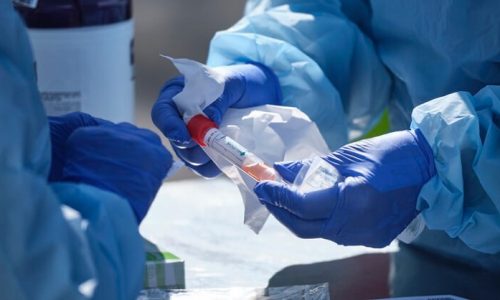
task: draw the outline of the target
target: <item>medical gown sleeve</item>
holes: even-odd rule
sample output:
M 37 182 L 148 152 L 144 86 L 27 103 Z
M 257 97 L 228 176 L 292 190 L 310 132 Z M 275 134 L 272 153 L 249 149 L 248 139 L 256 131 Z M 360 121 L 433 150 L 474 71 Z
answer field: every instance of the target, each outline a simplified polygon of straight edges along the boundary
M 360 29 L 343 14 L 340 4 L 336 1 L 281 1 L 264 0 L 248 2 L 245 15 L 239 22 L 227 30 L 217 33 L 211 43 L 208 64 L 213 66 L 226 65 L 251 61 L 259 62 L 271 68 L 279 78 L 283 94 L 283 105 L 298 107 L 315 121 L 331 149 L 335 149 L 350 139 L 359 138 L 376 124 L 381 116 L 389 98 L 391 79 L 375 51 L 373 44 Z
M 21 20 L 13 10 L 11 1 L 0 1 L 0 138 L 0 299 L 79 299 L 91 297 L 93 288 L 97 284 L 93 296 L 97 299 L 134 299 L 140 288 L 144 263 L 143 247 L 132 212 L 126 201 L 113 194 L 86 185 L 63 184 L 49 185 L 47 179 L 50 166 L 50 148 L 49 129 L 36 86 L 33 60 L 26 32 Z
M 500 253 L 500 86 L 487 86 L 474 95 L 464 92 L 454 93 L 425 103 L 414 108 L 412 115 L 412 127 L 420 129 L 432 147 L 438 176 L 433 177 L 422 189 L 418 201 L 418 207 L 422 212 L 427 225 L 430 229 L 443 230 L 451 237 L 457 237 L 473 249 L 487 253 Z

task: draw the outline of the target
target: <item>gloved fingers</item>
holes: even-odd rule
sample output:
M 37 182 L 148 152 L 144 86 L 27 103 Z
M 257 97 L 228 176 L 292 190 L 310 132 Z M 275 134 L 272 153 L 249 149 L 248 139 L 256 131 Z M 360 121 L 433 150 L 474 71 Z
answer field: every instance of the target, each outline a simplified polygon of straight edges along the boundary
M 172 157 L 161 143 L 156 141 L 152 142 L 150 138 L 146 139 L 142 137 L 148 130 L 138 128 L 130 124 L 124 126 L 128 129 L 123 131 L 124 125 L 85 127 L 80 128 L 74 131 L 67 141 L 65 146 L 68 161 L 80 159 L 81 156 L 91 156 L 94 161 L 101 157 L 106 160 L 115 164 L 122 165 L 127 168 L 132 168 L 149 170 L 157 176 L 163 177 L 172 163 Z M 156 134 L 149 131 L 151 136 Z M 142 159 L 145 155 L 149 159 Z
M 121 123 L 108 125 L 102 125 L 104 126 L 109 126 L 113 131 L 117 131 L 122 132 L 126 134 L 129 134 L 135 138 L 140 138 L 149 143 L 153 145 L 159 145 L 164 148 L 161 141 L 160 137 L 156 133 L 151 130 L 143 128 L 140 128 L 130 123 L 126 122 Z
M 149 199 L 143 199 L 139 200 L 133 199 L 127 199 L 129 204 L 130 205 L 135 216 L 136 220 L 138 224 L 141 224 L 143 219 L 144 219 L 147 214 L 150 207 L 153 201 L 153 198 Z
M 207 154 L 203 151 L 201 147 L 195 144 L 190 148 L 180 148 L 174 145 L 172 145 L 175 152 L 178 157 L 186 163 L 189 167 L 193 167 L 200 166 L 206 164 L 211 161 Z
M 338 188 L 337 187 L 306 193 L 302 193 L 297 191 L 293 188 L 282 183 L 270 181 L 266 181 L 258 184 L 254 190 L 261 202 L 275 206 L 286 210 L 296 216 L 306 220 L 316 220 L 329 218 L 332 214 L 334 208 L 337 201 Z
M 76 129 L 65 144 L 67 160 L 63 170 L 62 181 L 85 183 L 106 190 L 116 193 L 126 199 L 131 206 L 139 223 L 145 215 L 154 197 L 173 162 L 170 154 L 161 143 L 158 136 L 148 130 L 138 128 L 130 124 L 116 124 L 118 125 L 84 127 Z
M 299 171 L 306 165 L 310 163 L 310 160 L 305 160 L 303 161 L 291 161 L 277 162 L 274 164 L 274 168 L 278 171 L 282 178 L 291 183 L 293 183 Z
M 351 177 L 361 176 L 366 169 L 364 166 L 368 166 L 370 162 L 366 157 L 353 150 L 352 148 L 344 146 L 337 150 L 322 158 L 336 168 L 340 175 L 346 177 L 353 176 Z
M 53 154 L 58 155 L 62 155 L 62 147 L 70 135 L 77 129 L 83 127 L 114 125 L 112 122 L 98 118 L 95 118 L 89 114 L 80 112 L 71 113 L 59 116 L 48 117 L 50 128 L 51 139 L 53 151 L 52 150 Z
M 150 130 L 143 128 L 136 127 L 136 126 L 130 123 L 126 122 L 122 122 L 112 126 L 115 127 L 115 128 L 129 132 L 150 142 L 156 144 L 161 144 L 161 140 L 159 136 L 157 134 Z
M 306 220 L 302 219 L 291 213 L 285 209 L 278 207 L 265 203 L 265 205 L 269 212 L 275 216 L 277 220 L 291 231 L 297 236 L 301 238 L 316 238 L 320 237 L 320 235 L 325 225 L 326 220 Z
M 216 102 L 220 100 L 217 100 L 211 104 L 204 109 L 203 111 L 204 113 L 207 117 L 218 125 L 221 123 L 223 114 L 227 111 L 227 106 L 225 109 L 224 106 L 220 102 Z
M 196 174 L 203 177 L 208 179 L 217 177 L 221 172 L 219 168 L 212 162 L 214 161 L 209 161 L 209 162 L 203 165 L 197 166 L 189 166 Z
M 158 129 L 170 140 L 183 143 L 189 143 L 191 139 L 189 132 L 182 118 L 173 102 L 157 102 L 154 106 L 152 112 L 152 118 L 153 122 Z
M 99 121 L 88 114 L 79 112 L 71 113 L 59 116 L 48 117 L 48 120 L 50 128 L 50 135 L 52 150 L 52 156 L 50 173 L 48 178 L 49 182 L 59 181 L 62 177 L 63 168 L 65 159 L 64 149 L 64 145 L 69 136 L 78 128 L 89 126 L 99 126 Z
M 107 120 L 100 118 L 94 117 L 95 120 L 98 126 L 109 125 L 113 125 L 114 123 L 108 120 Z
M 167 84 L 160 94 L 159 98 L 153 107 L 151 114 L 153 122 L 168 139 L 171 140 L 183 143 L 188 143 L 191 139 L 187 128 L 178 110 L 176 105 L 173 101 L 173 97 L 182 90 L 183 86 L 177 85 L 169 85 Z
M 77 124 L 79 128 L 80 127 L 89 126 L 94 126 L 99 125 L 99 123 L 96 118 L 89 114 L 81 112 L 76 112 L 66 115 L 69 119 L 73 119 L 75 123 L 74 122 L 75 126 Z
M 217 166 L 207 156 L 208 161 L 202 164 L 193 164 L 186 160 L 184 158 L 180 153 L 179 151 L 183 151 L 175 147 L 173 147 L 174 151 L 181 161 L 183 161 L 185 165 L 196 173 L 196 174 L 201 176 L 205 178 L 213 178 L 219 175 L 221 172 Z M 198 145 L 197 147 L 201 150 L 201 149 Z
M 424 183 L 430 178 L 431 178 L 437 173 L 435 168 L 433 152 L 431 147 L 429 143 L 426 139 L 421 130 L 417 128 L 418 129 L 407 131 L 414 137 L 416 144 L 417 144 L 421 154 L 422 161 L 419 165 L 423 167 L 422 175 Z
M 98 125 L 98 120 L 89 114 L 81 112 L 74 112 L 58 116 L 52 116 L 48 117 L 50 123 L 52 122 L 68 126 L 69 127 L 75 129 L 79 127 L 90 126 L 94 126 Z
M 175 147 L 179 149 L 190 149 L 198 145 L 194 140 L 190 140 L 190 141 L 186 143 L 187 142 L 179 142 L 171 140 L 170 141 L 172 147 Z
M 86 113 L 78 112 L 73 112 L 65 115 L 48 117 L 51 133 L 52 140 L 56 139 L 60 142 L 64 142 L 72 132 L 76 129 L 80 127 L 94 126 L 98 126 L 99 122 L 95 118 L 90 115 Z
M 223 116 L 230 107 L 236 107 L 238 102 L 242 97 L 242 96 L 245 91 L 245 82 L 244 77 L 240 74 L 234 74 L 226 78 L 223 94 L 216 100 L 204 109 L 204 112 L 207 116 L 209 118 L 217 124 L 221 123 Z M 254 106 L 252 105 L 248 105 L 244 107 Z
M 164 177 L 173 162 L 173 157 L 163 145 L 158 135 L 148 129 L 138 128 L 131 124 L 122 124 L 110 126 L 81 128 L 76 130 L 68 140 L 67 145 L 68 151 L 71 155 L 71 149 L 79 148 L 81 153 L 86 152 L 92 157 L 101 156 L 108 161 L 112 161 L 119 165 L 130 168 L 136 168 L 139 170 L 147 170 L 157 177 Z
M 157 167 L 151 169 L 156 170 L 157 171 L 151 171 L 155 177 L 159 179 L 160 181 L 164 179 L 173 164 L 173 156 L 160 142 L 152 147 L 151 151 L 155 153 L 150 156 L 154 157 L 153 162 Z
M 230 101 L 229 107 L 238 108 L 244 108 L 258 106 L 266 104 L 273 104 L 277 105 L 281 103 L 282 99 L 281 90 L 278 79 L 272 70 L 266 66 L 262 64 L 254 62 L 250 62 L 243 64 L 238 64 L 214 68 L 218 71 L 226 75 L 225 82 L 225 90 L 229 91 L 222 96 L 227 96 Z
M 395 149 L 399 149 L 398 154 L 404 153 L 405 145 L 405 140 L 413 140 L 411 135 L 404 131 L 398 131 L 371 138 L 360 140 L 343 146 L 323 158 L 335 167 L 343 177 L 354 176 L 362 176 L 367 173 L 369 169 L 373 169 L 376 164 L 386 164 L 395 159 L 401 155 L 396 155 L 388 161 L 381 161 L 382 157 L 386 157 L 385 154 L 390 152 Z

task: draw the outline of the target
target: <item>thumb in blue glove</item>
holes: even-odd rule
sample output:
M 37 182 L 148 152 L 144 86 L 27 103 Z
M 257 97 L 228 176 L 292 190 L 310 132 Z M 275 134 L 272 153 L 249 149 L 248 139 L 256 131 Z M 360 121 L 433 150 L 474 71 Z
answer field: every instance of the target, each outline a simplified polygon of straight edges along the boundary
M 431 148 L 419 130 L 414 131 L 400 131 L 353 143 L 340 148 L 323 159 L 336 168 L 346 180 L 330 188 L 307 193 L 300 193 L 292 186 L 276 182 L 264 182 L 257 185 L 254 190 L 259 199 L 278 220 L 300 238 L 325 238 L 343 245 L 361 245 L 378 248 L 386 246 L 402 232 L 417 215 L 416 202 L 421 188 L 435 173 L 434 161 Z M 285 180 L 292 182 L 303 163 L 298 161 L 275 165 L 276 169 Z
M 162 145 L 159 137 L 154 133 L 148 130 L 138 128 L 131 124 L 125 123 L 78 128 L 70 135 L 65 144 L 66 158 L 61 181 L 84 183 L 118 194 L 127 200 L 133 210 L 139 224 L 146 214 L 164 178 L 172 164 L 172 157 Z
M 203 111 L 210 119 L 219 124 L 228 108 L 243 108 L 269 104 L 279 104 L 281 100 L 281 92 L 278 79 L 270 69 L 260 64 L 249 63 L 237 65 L 219 67 L 215 69 L 225 76 L 225 84 L 223 94 Z M 184 77 L 177 77 L 166 82 L 157 101 L 153 107 L 151 115 L 154 123 L 170 141 L 176 154 L 187 166 L 200 175 L 209 178 L 217 176 L 221 172 L 196 143 L 191 138 L 182 117 L 179 113 L 173 99 L 184 87 Z
M 62 174 L 65 161 L 65 156 L 64 145 L 71 134 L 77 129 L 82 127 L 97 126 L 107 124 L 112 124 L 111 122 L 98 118 L 96 118 L 88 114 L 80 112 L 71 113 L 59 116 L 52 116 L 48 118 L 49 123 L 52 152 L 51 159 L 51 168 L 48 180 L 49 182 L 60 181 L 62 177 Z

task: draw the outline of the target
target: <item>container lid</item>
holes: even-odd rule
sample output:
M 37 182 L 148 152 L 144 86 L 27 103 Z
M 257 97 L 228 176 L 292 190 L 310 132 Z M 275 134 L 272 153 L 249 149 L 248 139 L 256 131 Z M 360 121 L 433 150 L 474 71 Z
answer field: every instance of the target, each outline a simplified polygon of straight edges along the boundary
M 131 0 L 39 0 L 35 9 L 16 4 L 16 8 L 29 28 L 58 28 L 81 27 L 110 24 L 127 20 L 131 18 Z
M 187 125 L 188 130 L 193 140 L 197 143 L 202 146 L 206 146 L 204 139 L 205 136 L 208 131 L 213 128 L 217 128 L 217 125 L 211 120 L 203 115 L 199 114 L 190 119 Z

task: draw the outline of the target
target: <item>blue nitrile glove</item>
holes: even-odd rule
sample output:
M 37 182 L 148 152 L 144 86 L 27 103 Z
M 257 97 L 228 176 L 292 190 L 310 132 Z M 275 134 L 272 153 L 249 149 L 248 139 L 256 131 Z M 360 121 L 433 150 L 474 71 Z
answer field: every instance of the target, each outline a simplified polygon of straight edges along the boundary
M 50 128 L 51 146 L 52 153 L 51 168 L 49 176 L 49 182 L 60 181 L 62 178 L 62 174 L 65 158 L 64 146 L 68 138 L 73 132 L 75 130 L 81 127 L 96 126 L 104 124 L 112 124 L 111 122 L 98 118 L 96 118 L 86 113 L 78 112 L 71 113 L 59 116 L 49 117 L 48 118 Z
M 126 123 L 112 124 L 78 128 L 68 137 L 64 146 L 65 150 L 65 161 L 62 176 L 62 181 L 85 183 L 118 194 L 127 200 L 131 206 L 139 224 L 146 214 L 164 178 L 172 164 L 172 157 L 162 145 L 159 137 L 154 133 L 148 130 L 138 128 L 131 124 Z
M 282 183 L 266 181 L 256 185 L 255 192 L 260 200 L 277 219 L 299 237 L 306 238 L 325 238 L 343 245 L 363 245 L 376 248 L 386 246 L 404 230 L 417 214 L 416 201 L 422 187 L 435 173 L 434 161 L 431 148 L 419 130 L 414 131 L 400 131 L 383 135 L 378 137 L 359 141 L 342 147 L 324 158 L 329 163 L 334 166 L 345 179 L 337 185 L 327 189 L 306 193 L 297 192 L 293 187 Z M 292 182 L 304 162 L 296 162 L 276 164 L 275 168 L 285 180 Z
M 205 114 L 219 125 L 227 108 L 243 108 L 268 104 L 281 104 L 281 89 L 277 78 L 270 69 L 260 64 L 251 63 L 214 68 L 220 70 L 225 74 L 225 86 L 222 96 L 204 110 Z M 203 151 L 191 138 L 184 122 L 172 98 L 184 88 L 184 77 L 177 77 L 166 82 L 155 105 L 152 110 L 152 118 L 154 123 L 170 141 L 174 150 L 180 159 L 189 167 L 202 176 L 209 178 L 217 176 L 221 172 Z

